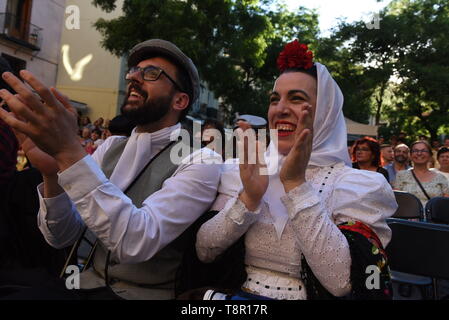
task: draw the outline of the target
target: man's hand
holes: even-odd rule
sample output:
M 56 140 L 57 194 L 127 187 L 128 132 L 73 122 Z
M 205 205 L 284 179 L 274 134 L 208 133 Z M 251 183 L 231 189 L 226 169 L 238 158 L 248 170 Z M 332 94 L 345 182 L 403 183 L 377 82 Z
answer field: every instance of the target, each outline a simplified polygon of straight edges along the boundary
M 55 159 L 58 165 L 60 170 L 64 170 L 72 165 L 84 157 L 86 153 L 80 143 L 77 134 L 78 129 L 76 112 L 70 104 L 68 99 L 62 95 L 54 88 L 48 89 L 28 71 L 22 70 L 20 74 L 24 81 L 30 85 L 40 96 L 35 95 L 29 88 L 11 73 L 7 72 L 2 75 L 3 78 L 17 93 L 16 97 L 6 90 L 0 90 L 0 97 L 7 103 L 11 110 L 16 116 L 3 110 L 0 111 L 0 117 L 9 125 L 17 131 L 24 134 L 32 140 L 37 148 Z
M 31 139 L 22 133 L 18 132 L 15 129 L 14 131 L 25 154 L 31 163 L 35 168 L 39 170 L 44 177 L 52 177 L 57 175 L 59 168 L 55 159 L 49 155 L 38 148 Z

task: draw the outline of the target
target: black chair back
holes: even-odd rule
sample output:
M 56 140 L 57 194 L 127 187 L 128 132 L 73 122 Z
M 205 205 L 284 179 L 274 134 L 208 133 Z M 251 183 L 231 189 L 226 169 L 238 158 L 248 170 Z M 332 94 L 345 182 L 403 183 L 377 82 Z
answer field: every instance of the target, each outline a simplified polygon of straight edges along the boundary
M 424 220 L 424 210 L 421 201 L 414 195 L 406 192 L 400 191 L 394 191 L 395 197 L 398 204 L 398 208 L 392 217 L 394 218 L 409 219 L 415 219 Z
M 449 224 L 449 198 L 443 197 L 436 197 L 429 200 L 426 204 L 426 208 L 425 208 L 427 220 L 431 222 L 438 223 Z
M 442 279 L 449 279 L 449 225 L 445 225 L 399 219 L 389 218 L 387 222 L 392 231 L 392 239 L 386 249 L 389 260 L 391 270 L 435 278 Z

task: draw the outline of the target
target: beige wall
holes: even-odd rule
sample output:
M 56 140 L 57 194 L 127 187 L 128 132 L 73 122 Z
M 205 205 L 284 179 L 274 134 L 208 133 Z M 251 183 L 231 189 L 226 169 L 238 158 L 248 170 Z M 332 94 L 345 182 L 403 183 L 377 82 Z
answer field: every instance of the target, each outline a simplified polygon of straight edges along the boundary
M 111 19 L 121 15 L 122 0 L 117 1 L 117 9 L 115 12 L 108 14 L 93 6 L 90 1 L 82 0 L 66 0 L 66 6 L 75 5 L 80 8 L 80 30 L 69 30 L 64 26 L 62 33 L 60 51 L 63 45 L 69 45 L 69 57 L 72 68 L 76 67 L 76 63 L 91 53 L 94 57 L 85 67 L 81 80 L 75 81 L 70 77 L 63 63 L 62 56 L 62 52 L 59 62 L 59 68 L 57 80 L 57 87 L 72 99 L 87 104 L 89 109 L 89 115 L 92 121 L 99 117 L 110 118 L 116 116 L 120 68 L 120 59 L 102 48 L 100 44 L 102 38 L 100 34 L 92 25 L 99 18 Z
M 86 103 L 89 105 L 90 111 L 88 114 L 92 122 L 101 117 L 105 119 L 111 119 L 116 116 L 117 98 L 117 91 L 110 89 L 94 88 L 90 87 L 60 86 L 57 88 L 67 95 L 73 100 Z M 92 107 L 95 106 L 95 109 Z

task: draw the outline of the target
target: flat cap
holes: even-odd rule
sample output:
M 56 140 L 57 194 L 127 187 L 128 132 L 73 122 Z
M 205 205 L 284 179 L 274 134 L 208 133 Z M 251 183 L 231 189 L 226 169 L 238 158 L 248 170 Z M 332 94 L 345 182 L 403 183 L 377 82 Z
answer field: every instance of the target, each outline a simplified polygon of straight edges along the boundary
M 160 39 L 151 39 L 146 41 L 145 41 L 138 44 L 131 49 L 128 59 L 128 66 L 131 67 L 136 65 L 141 61 L 150 57 L 159 55 L 165 56 L 171 59 L 184 69 L 188 74 L 192 90 L 191 103 L 194 103 L 197 99 L 199 95 L 199 81 L 200 83 L 198 72 L 196 67 L 190 58 L 183 53 L 176 45 L 168 41 Z

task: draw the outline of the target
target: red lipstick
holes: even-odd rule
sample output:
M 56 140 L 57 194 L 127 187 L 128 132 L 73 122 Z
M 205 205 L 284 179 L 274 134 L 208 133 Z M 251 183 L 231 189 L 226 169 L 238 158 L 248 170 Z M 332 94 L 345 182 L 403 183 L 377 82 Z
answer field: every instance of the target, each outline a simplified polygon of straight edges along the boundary
M 289 136 L 295 134 L 296 130 L 296 124 L 288 121 L 282 120 L 275 122 L 275 126 L 276 128 L 278 124 L 287 124 L 293 126 L 295 129 L 291 131 L 284 130 L 280 130 L 276 129 L 277 131 L 278 137 L 284 137 Z

